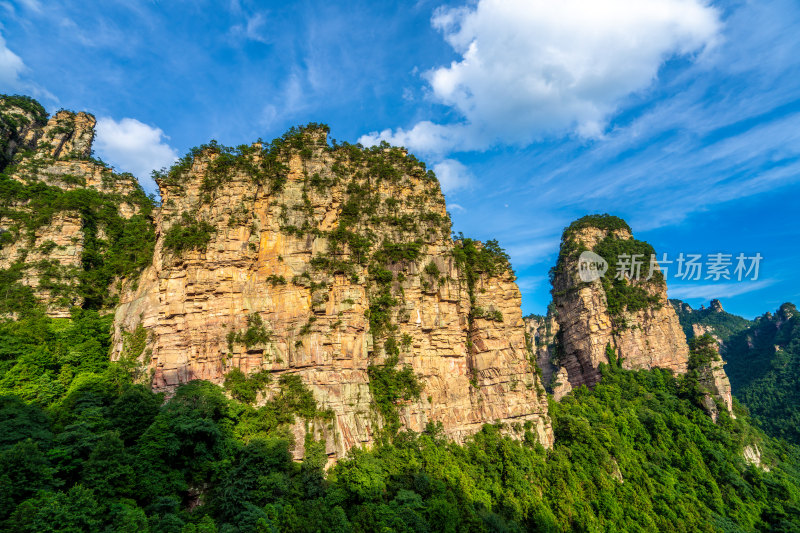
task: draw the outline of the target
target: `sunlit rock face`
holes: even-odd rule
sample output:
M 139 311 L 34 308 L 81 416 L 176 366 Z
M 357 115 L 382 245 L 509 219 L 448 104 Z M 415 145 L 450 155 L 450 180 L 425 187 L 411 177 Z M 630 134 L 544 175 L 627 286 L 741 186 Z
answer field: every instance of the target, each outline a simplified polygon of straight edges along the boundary
M 575 222 L 564 232 L 558 264 L 553 272 L 553 312 L 559 331 L 556 341 L 558 345 L 558 364 L 565 369 L 572 388 L 582 385 L 592 386 L 600 380 L 599 364 L 609 362 L 609 351 L 627 369 L 667 368 L 677 373 L 686 373 L 688 361 L 688 346 L 676 314 L 667 299 L 666 286 L 662 276 L 654 275 L 648 280 L 651 249 L 646 243 L 634 240 L 629 227 L 620 219 L 605 215 L 585 218 Z M 579 255 L 585 251 L 603 252 L 609 255 L 608 250 L 615 251 L 642 253 L 644 261 L 638 281 L 634 275 L 613 285 L 617 258 L 606 257 L 608 269 L 603 278 L 586 281 L 580 277 Z
M 240 147 L 234 154 L 213 144 L 196 151 L 158 181 L 163 205 L 155 218 L 157 241 L 152 266 L 144 271 L 137 288 L 122 295 L 115 322 L 116 357 L 124 351 L 124 335 L 141 325 L 148 331 L 146 356 L 155 389 L 168 391 L 195 378 L 221 383 L 234 366 L 247 374 L 266 369 L 276 378 L 285 373 L 299 374 L 322 408 L 334 411 L 333 421 L 295 425 L 296 456 L 300 456 L 306 431 L 326 440 L 329 457 L 339 457 L 353 446 L 370 444 L 385 422 L 376 409 L 367 368 L 397 357 L 399 367 L 409 364 L 424 386 L 418 398 L 396 404 L 402 427 L 421 432 L 429 422 L 441 423 L 445 434 L 460 442 L 486 423 L 502 422 L 513 436 L 530 430 L 548 447 L 553 440 L 543 388 L 533 369 L 520 310 L 520 293 L 510 269 L 470 265 L 457 257 L 463 243 L 453 241 L 445 201 L 435 177 L 401 149 L 385 147 L 366 150 L 349 145 L 329 147 L 324 128 L 309 127 L 293 132 L 269 146 Z M 236 338 L 257 314 L 269 338 L 248 345 Z M 199 245 L 182 248 L 176 243 L 182 227 L 205 234 Z M 275 393 L 271 387 L 260 401 Z
M 0 251 L 0 270 L 11 271 L 22 285 L 32 288 L 34 295 L 52 317 L 69 317 L 69 308 L 84 305 L 84 298 L 77 289 L 78 277 L 87 256 L 87 241 L 93 249 L 100 242 L 97 253 L 103 256 L 108 230 L 107 223 L 113 216 L 108 213 L 97 217 L 99 209 L 111 210 L 121 218 L 128 219 L 140 211 L 142 205 L 148 203 L 136 179 L 130 174 L 115 174 L 111 168 L 91 157 L 96 123 L 94 116 L 83 112 L 60 111 L 50 118 L 38 103 L 24 97 L 2 97 L 0 101 L 0 169 L 16 185 L 5 190 L 9 193 L 1 200 L 0 233 L 2 240 Z M 83 189 L 97 194 L 93 197 L 102 201 L 93 203 L 80 196 Z M 55 194 L 49 188 L 72 193 L 71 197 Z M 107 291 L 116 291 L 115 286 L 108 286 Z

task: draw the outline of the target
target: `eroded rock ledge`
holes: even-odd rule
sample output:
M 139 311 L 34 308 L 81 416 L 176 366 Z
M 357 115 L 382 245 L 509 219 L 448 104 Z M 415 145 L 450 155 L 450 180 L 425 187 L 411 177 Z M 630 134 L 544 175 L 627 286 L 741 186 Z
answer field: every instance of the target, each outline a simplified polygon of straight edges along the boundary
M 286 373 L 298 374 L 314 394 L 321 408 L 333 410 L 333 421 L 295 425 L 298 457 L 306 430 L 325 440 L 329 457 L 340 456 L 353 446 L 371 443 L 385 421 L 375 406 L 368 371 L 371 365 L 409 365 L 423 386 L 419 398 L 395 401 L 402 427 L 421 432 L 429 422 L 441 423 L 445 434 L 459 442 L 486 423 L 503 422 L 514 435 L 530 430 L 548 447 L 553 440 L 543 388 L 533 369 L 520 310 L 520 292 L 501 252 L 470 240 L 453 242 L 443 196 L 436 178 L 403 150 L 386 146 L 367 150 L 351 145 L 328 146 L 325 127 L 312 126 L 291 132 L 268 147 L 258 143 L 233 150 L 212 144 L 196 150 L 158 180 L 163 204 L 155 219 L 157 239 L 152 266 L 145 270 L 137 288 L 123 295 L 116 316 L 116 358 L 125 354 L 124 337 L 142 326 L 147 332 L 145 360 L 157 389 L 168 390 L 195 378 L 220 383 L 233 367 L 249 374 L 266 369 L 276 376 Z M 269 338 L 254 344 L 241 343 L 249 318 L 257 315 Z
M 686 373 L 688 361 L 688 346 L 674 309 L 668 304 L 665 281 L 659 272 L 649 273 L 650 254 L 655 253 L 648 244 L 634 239 L 627 224 L 619 218 L 606 215 L 594 215 L 577 220 L 564 231 L 558 263 L 552 272 L 554 318 L 558 325 L 557 347 L 557 365 L 565 370 L 572 388 L 584 385 L 592 386 L 600 380 L 599 364 L 609 362 L 609 356 L 619 359 L 622 367 L 628 369 L 668 368 L 677 373 Z M 583 282 L 579 274 L 579 256 L 584 251 L 593 251 L 607 261 L 608 269 L 601 278 Z M 615 279 L 618 254 L 641 254 L 642 264 L 639 277 Z

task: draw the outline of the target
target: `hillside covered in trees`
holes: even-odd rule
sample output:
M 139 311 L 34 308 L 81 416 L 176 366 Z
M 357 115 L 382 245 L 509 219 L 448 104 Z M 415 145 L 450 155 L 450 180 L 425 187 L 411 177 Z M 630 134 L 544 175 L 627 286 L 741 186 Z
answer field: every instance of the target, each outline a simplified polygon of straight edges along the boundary
M 790 303 L 783 304 L 774 314 L 769 312 L 751 321 L 729 313 L 714 305 L 696 311 L 681 302 L 672 301 L 689 338 L 693 336 L 693 328 L 696 323 L 721 340 L 721 353 L 726 362 L 725 370 L 729 377 L 734 395 L 750 412 L 754 420 L 769 434 L 800 445 L 800 324 L 796 307 Z
M 800 455 L 797 448 L 772 439 L 751 426 L 743 409 L 735 420 L 723 412 L 715 425 L 699 404 L 697 384 L 691 373 L 677 379 L 665 370 L 629 371 L 603 365 L 603 379 L 592 391 L 582 388 L 550 408 L 557 443 L 547 451 L 533 439 L 511 440 L 490 424 L 461 446 L 445 440 L 433 425 L 420 435 L 400 431 L 368 451 L 356 450 L 325 473 L 325 451 L 312 440 L 305 443 L 306 455 L 301 463 L 291 461 L 292 436 L 286 431 L 292 419 L 314 418 L 318 407 L 301 383 L 283 380 L 280 394 L 258 407 L 226 397 L 225 390 L 201 380 L 184 385 L 168 400 L 131 381 L 131 368 L 107 360 L 109 320 L 92 311 L 76 311 L 71 319 L 50 319 L 37 312 L 0 326 L 0 356 L 4 364 L 0 410 L 0 519 L 3 531 L 150 531 L 154 532 L 319 531 L 552 531 L 621 529 L 701 531 L 767 530 L 792 531 L 800 521 Z M 739 451 L 750 444 L 760 447 L 762 466 L 748 463 Z
M 708 369 L 717 356 L 707 335 L 683 348 L 680 373 L 666 368 L 630 369 L 610 344 L 603 344 L 591 388 L 579 384 L 558 402 L 545 393 L 525 332 L 509 258 L 496 241 L 481 242 L 452 234 L 436 176 L 401 148 L 327 145 L 321 127 L 294 130 L 270 143 L 228 149 L 215 143 L 193 151 L 158 177 L 174 196 L 162 204 L 144 195 L 132 175 L 118 174 L 90 154 L 93 116 L 63 111 L 51 118 L 29 97 L 3 98 L 1 200 L 0 337 L 0 530 L 12 532 L 85 532 L 219 533 L 293 531 L 794 531 L 800 524 L 800 451 L 789 434 L 762 422 L 765 434 L 738 402 L 709 414 Z M 160 317 L 176 317 L 226 292 L 201 277 L 160 299 L 162 287 L 185 282 L 189 267 L 205 273 L 213 257 L 229 282 L 231 258 L 253 260 L 236 272 L 258 273 L 259 312 L 233 313 L 242 327 L 215 324 L 228 334 L 210 335 L 201 327 L 166 328 Z M 732 348 L 738 335 L 761 347 L 769 368 L 746 383 L 744 369 L 731 362 L 742 390 L 756 393 L 788 386 L 773 396 L 788 406 L 796 389 L 797 312 L 785 305 L 777 315 L 725 337 Z M 616 321 L 609 339 L 633 336 L 626 314 L 635 313 L 648 328 L 648 305 L 666 302 L 665 289 L 597 282 Z M 157 337 L 181 334 L 182 357 L 199 343 L 217 359 L 208 380 L 188 373 L 156 383 Z M 596 244 L 601 250 L 644 246 L 617 217 L 595 216 L 588 221 L 620 221 Z M 370 422 L 357 428 L 371 439 L 330 450 L 332 428 L 344 416 Z M 118 324 L 120 298 L 128 305 L 126 316 L 141 319 L 140 301 L 155 302 L 155 320 L 127 329 Z M 327 389 L 312 379 L 324 352 L 334 361 Z M 754 417 L 767 416 L 775 406 L 745 394 Z M 274 309 L 265 308 L 275 294 L 282 319 L 299 309 L 278 331 Z M 346 333 L 356 340 L 352 354 L 334 342 Z M 361 363 L 361 389 L 343 379 Z M 419 194 L 402 202 L 386 193 L 414 189 Z M 265 268 L 303 268 L 314 267 L 292 277 Z M 409 428 L 438 409 L 443 419 Z M 266 205 L 278 195 L 291 204 Z M 588 288 L 569 286 L 564 297 Z M 339 390 L 355 394 L 337 403 Z

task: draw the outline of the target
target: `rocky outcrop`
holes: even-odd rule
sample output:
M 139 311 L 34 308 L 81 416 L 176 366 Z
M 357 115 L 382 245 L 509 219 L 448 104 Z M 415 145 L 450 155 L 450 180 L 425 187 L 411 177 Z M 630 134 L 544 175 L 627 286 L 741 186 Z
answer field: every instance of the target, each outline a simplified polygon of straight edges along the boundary
M 761 469 L 766 472 L 770 471 L 770 467 L 762 462 L 762 456 L 760 448 L 757 444 L 752 444 L 744 447 L 743 450 L 742 455 L 745 461 L 749 464 Z
M 621 219 L 605 215 L 585 217 L 564 230 L 558 263 L 552 274 L 555 315 L 559 325 L 560 364 L 566 371 L 571 386 L 593 385 L 600 380 L 599 364 L 609 362 L 609 353 L 614 353 L 624 369 L 666 368 L 678 373 L 687 372 L 688 346 L 675 312 L 668 302 L 665 283 L 660 273 L 649 269 L 652 247 L 633 238 L 630 229 Z M 581 253 L 585 257 L 594 257 L 598 268 L 593 275 L 582 274 Z M 639 269 L 627 268 L 622 272 L 617 268 L 618 260 L 625 262 L 630 266 L 635 263 L 631 258 L 641 262 Z M 601 272 L 603 260 L 608 270 Z
M 558 324 L 553 315 L 549 314 L 546 316 L 540 316 L 532 315 L 524 318 L 527 339 L 531 350 L 536 361 L 537 366 L 541 373 L 543 383 L 548 392 L 552 392 L 550 386 L 554 375 L 558 368 L 555 363 L 556 361 L 556 336 L 558 332 Z
M 20 96 L 0 96 L 0 171 L 4 170 L 7 165 L 13 160 L 15 154 L 20 151 L 33 149 L 35 146 L 36 132 L 41 132 L 42 127 L 46 124 L 47 114 L 43 107 L 35 101 L 29 98 Z
M 232 367 L 249 374 L 264 369 L 276 376 L 296 373 L 312 391 L 321 408 L 334 411 L 333 423 L 298 424 L 295 429 L 298 444 L 307 430 L 325 440 L 329 457 L 338 457 L 352 447 L 371 443 L 385 422 L 375 404 L 375 383 L 370 383 L 369 368 L 408 364 L 423 386 L 420 397 L 395 401 L 401 426 L 419 432 L 430 422 L 441 423 L 445 434 L 459 441 L 488 422 L 504 422 L 511 433 L 531 429 L 546 447 L 553 443 L 542 386 L 531 366 L 520 308 L 520 294 L 513 276 L 494 247 L 469 241 L 453 242 L 443 196 L 435 178 L 420 163 L 400 149 L 384 147 L 367 150 L 347 145 L 329 148 L 324 128 L 311 127 L 291 132 L 269 146 L 256 145 L 230 150 L 213 144 L 197 150 L 158 180 L 163 206 L 155 217 L 157 238 L 152 266 L 145 271 L 137 289 L 124 294 L 117 312 L 115 354 L 122 354 L 124 335 L 141 325 L 148 331 L 148 366 L 156 389 L 168 390 L 195 378 L 221 383 Z M 237 340 L 255 315 L 266 331 L 266 341 L 248 345 Z
M 693 337 L 699 337 L 706 334 L 710 335 L 714 339 L 718 346 L 722 346 L 722 341 L 712 326 L 697 323 L 692 325 Z
M 723 368 L 725 363 L 720 354 L 720 346 L 718 338 L 707 333 L 708 328 L 695 323 L 695 337 L 702 341 L 706 340 L 699 349 L 707 345 L 708 351 L 707 357 L 702 358 L 703 362 L 697 369 L 700 388 L 707 392 L 702 400 L 703 406 L 716 423 L 719 413 L 717 402 L 721 402 L 729 414 L 734 418 L 731 384 Z M 708 335 L 701 339 L 704 335 Z
M 526 327 L 527 338 L 545 388 L 548 393 L 552 394 L 555 401 L 559 401 L 572 390 L 567 371 L 564 367 L 559 367 L 559 348 L 558 344 L 559 332 L 559 325 L 551 309 L 547 309 L 549 313 L 545 316 L 532 315 L 524 318 Z
M 101 162 L 91 158 L 95 119 L 91 114 L 60 111 L 48 120 L 46 112 L 35 101 L 22 97 L 0 97 L 0 162 L 3 166 L 6 193 L 0 201 L 0 267 L 18 288 L 29 288 L 33 299 L 43 305 L 51 317 L 68 317 L 71 306 L 85 306 L 86 295 L 78 289 L 80 273 L 87 267 L 98 268 L 116 240 L 124 237 L 119 231 L 129 223 L 117 222 L 117 218 L 127 221 L 151 205 L 135 178 L 129 174 L 118 175 Z M 13 303 L 0 302 L 0 313 L 16 312 Z M 99 292 L 114 291 L 110 280 L 109 287 Z

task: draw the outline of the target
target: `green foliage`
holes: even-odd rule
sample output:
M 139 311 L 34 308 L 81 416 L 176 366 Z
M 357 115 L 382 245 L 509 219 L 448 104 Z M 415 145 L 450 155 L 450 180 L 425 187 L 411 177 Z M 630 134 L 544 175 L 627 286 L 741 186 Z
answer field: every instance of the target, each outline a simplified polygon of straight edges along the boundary
M 233 351 L 234 344 L 243 344 L 247 349 L 268 343 L 271 339 L 272 333 L 267 330 L 259 313 L 250 313 L 247 318 L 247 328 L 241 332 L 230 331 L 227 336 L 227 340 L 229 351 Z
M 397 406 L 407 401 L 419 399 L 423 387 L 409 365 L 403 365 L 401 369 L 397 369 L 398 357 L 394 355 L 387 358 L 384 364 L 380 365 L 373 364 L 368 366 L 369 386 L 376 408 L 382 416 L 385 424 L 385 428 L 391 436 L 401 428 Z
M 319 409 L 312 393 L 305 385 L 302 381 L 301 377 L 295 374 L 282 374 L 279 380 L 280 392 L 274 400 L 275 405 L 287 412 L 295 413 L 307 420 L 318 418 L 330 420 L 333 415 L 332 411 L 324 410 Z
M 348 496 L 347 514 L 354 528 L 367 531 L 390 527 L 400 521 L 411 530 L 489 531 L 493 530 L 600 531 L 653 530 L 701 531 L 788 528 L 798 519 L 798 476 L 789 464 L 776 466 L 768 474 L 745 464 L 740 455 L 741 445 L 754 437 L 744 421 L 722 418 L 716 425 L 682 393 L 682 383 L 663 370 L 632 372 L 605 368 L 603 379 L 592 392 L 583 387 L 550 408 L 557 443 L 551 451 L 543 451 L 532 434 L 522 443 L 503 437 L 498 427 L 488 426 L 461 446 L 441 440 L 433 431 L 417 437 L 400 434 L 393 444 L 384 444 L 371 453 L 354 453 L 349 460 L 340 462 L 330 473 L 331 488 L 343 488 Z
M 648 243 L 634 239 L 620 239 L 610 235 L 597 244 L 593 251 L 601 256 L 608 262 L 609 270 L 601 279 L 606 296 L 609 313 L 616 322 L 618 327 L 623 325 L 623 312 L 631 313 L 648 308 L 657 308 L 661 305 L 658 294 L 651 294 L 647 289 L 654 285 L 658 286 L 663 283 L 663 275 L 660 271 L 654 272 L 650 280 L 645 279 L 649 273 L 649 263 L 651 256 L 655 251 Z M 626 255 L 630 256 L 639 255 L 638 260 L 643 262 L 638 280 L 614 275 L 619 256 Z
M 211 238 L 212 234 L 216 231 L 213 225 L 201 220 L 195 220 L 189 213 L 183 212 L 180 221 L 173 224 L 167 231 L 164 237 L 164 248 L 178 255 L 190 250 L 205 250 Z
M 701 309 L 691 309 L 687 304 L 675 299 L 670 299 L 671 304 L 675 310 L 687 339 L 691 339 L 694 335 L 692 326 L 696 324 L 712 328 L 715 336 L 719 337 L 723 343 L 727 342 L 729 338 L 743 331 L 752 325 L 751 321 L 724 311 L 718 311 L 710 307 Z
M 479 306 L 473 308 L 471 313 L 473 318 L 481 318 L 487 320 L 499 322 L 503 322 L 503 317 L 502 312 L 496 309 L 485 309 Z
M 312 148 L 320 148 L 315 137 L 318 131 L 329 131 L 326 125 L 310 123 L 305 126 L 293 127 L 282 136 L 267 144 L 261 143 L 231 147 L 224 146 L 215 141 L 192 149 L 169 169 L 154 171 L 153 178 L 164 187 L 182 189 L 188 172 L 196 160 L 204 160 L 208 162 L 205 175 L 201 185 L 205 200 L 209 200 L 218 188 L 229 181 L 237 171 L 248 175 L 256 185 L 268 187 L 270 192 L 277 193 L 283 189 L 288 177 L 288 156 L 292 150 L 300 152 L 306 158 L 311 157 Z
M 8 314 L 13 313 L 24 316 L 29 314 L 35 310 L 37 305 L 37 301 L 34 293 L 31 287 L 20 283 L 25 267 L 24 263 L 20 262 L 16 262 L 7 269 L 0 269 L 0 314 Z
M 384 264 L 388 262 L 415 261 L 419 258 L 423 243 L 418 240 L 413 242 L 394 243 L 388 241 L 384 241 L 374 257 L 376 262 Z
M 257 398 L 258 393 L 263 391 L 271 381 L 271 376 L 268 370 L 262 370 L 248 376 L 238 368 L 234 368 L 225 375 L 224 384 L 224 388 L 230 392 L 233 398 L 243 403 L 252 404 Z
M 499 245 L 497 240 L 489 240 L 482 245 L 477 241 L 467 238 L 462 233 L 452 236 L 456 244 L 453 250 L 453 256 L 456 262 L 465 273 L 469 284 L 471 278 L 473 287 L 478 274 L 484 273 L 489 276 L 499 275 L 506 271 L 512 271 L 509 256 Z
M 144 267 L 151 263 L 155 238 L 154 229 L 149 217 L 154 204 L 140 189 L 125 198 L 117 194 L 104 193 L 92 188 L 66 190 L 37 181 L 26 184 L 0 174 L 0 214 L 13 221 L 7 232 L 3 233 L 5 241 L 11 242 L 24 238 L 32 245 L 38 229 L 52 222 L 54 216 L 60 213 L 70 213 L 80 217 L 83 239 L 80 268 L 75 271 L 64 271 L 58 264 L 45 263 L 34 265 L 19 262 L 0 274 L 0 308 L 5 308 L 12 312 L 34 307 L 33 294 L 18 284 L 24 270 L 36 269 L 39 273 L 40 283 L 62 299 L 58 303 L 67 307 L 79 299 L 83 301 L 82 308 L 99 309 L 113 305 L 114 301 L 108 289 L 116 277 L 135 279 Z M 138 206 L 139 212 L 127 218 L 120 215 L 120 205 L 124 202 Z M 53 242 L 43 244 L 45 253 L 53 249 Z M 25 204 L 25 210 L 17 209 L 17 204 Z
M 794 305 L 786 303 L 773 315 L 769 313 L 756 319 L 750 327 L 730 336 L 723 346 L 723 356 L 727 363 L 726 368 L 734 394 L 750 411 L 753 417 L 767 433 L 800 445 L 800 317 Z
M 711 364 L 712 361 L 719 360 L 719 355 L 716 349 L 717 341 L 709 334 L 705 334 L 691 339 L 689 343 L 690 350 L 689 365 L 689 369 L 696 369 L 706 367 Z
M 28 96 L 0 94 L 0 173 L 4 170 L 13 159 L 13 152 L 10 148 L 21 143 L 21 136 L 25 126 L 35 125 L 42 126 L 46 123 L 48 115 L 44 108 L 35 100 Z M 31 115 L 29 119 L 25 114 Z
M 285 285 L 287 282 L 284 276 L 272 274 L 273 275 L 268 276 L 266 281 L 272 285 L 272 286 Z
M 751 321 L 729 313 L 714 305 L 701 309 L 692 309 L 682 302 L 673 299 L 672 304 L 689 339 L 693 337 L 693 325 L 698 324 L 710 329 L 714 336 L 722 339 L 721 354 L 726 363 L 725 370 L 730 380 L 734 396 L 749 410 L 753 418 L 767 433 L 795 444 L 800 444 L 800 358 L 800 328 L 796 307 L 788 303 L 782 305 L 774 315 L 770 313 Z
M 434 261 L 431 261 L 425 266 L 424 271 L 426 274 L 436 279 L 438 279 L 440 272 L 438 267 Z
M 594 214 L 585 216 L 573 222 L 564 230 L 563 234 L 565 237 L 573 235 L 586 228 L 595 228 L 606 231 L 611 232 L 622 230 L 632 234 L 630 226 L 621 218 L 607 214 Z
M 52 319 L 40 314 L 34 314 L 22 320 L 0 322 L 0 393 L 12 393 L 28 401 L 45 406 L 61 400 L 75 385 L 75 378 L 80 375 L 107 375 L 110 369 L 108 355 L 110 344 L 109 333 L 113 316 L 100 316 L 97 312 L 74 309 L 71 319 Z
M 619 358 L 617 354 L 616 349 L 611 346 L 611 344 L 607 344 L 605 350 L 606 356 L 609 362 L 609 365 L 613 368 L 621 368 L 621 362 L 622 364 L 621 358 Z
M 445 440 L 433 424 L 423 434 L 387 433 L 371 451 L 355 449 L 325 474 L 326 454 L 322 443 L 306 437 L 304 462 L 293 462 L 290 426 L 296 418 L 332 422 L 333 412 L 321 409 L 298 375 L 282 373 L 271 399 L 258 408 L 237 401 L 236 396 L 248 401 L 264 383 L 264 376 L 229 373 L 225 382 L 235 399 L 229 399 L 213 384 L 197 381 L 180 386 L 167 402 L 143 386 L 130 384 L 106 357 L 110 321 L 85 310 L 65 321 L 40 316 L 2 323 L 0 346 L 6 396 L 0 396 L 0 529 L 10 531 L 223 531 L 374 531 L 677 530 L 791 530 L 800 518 L 800 451 L 770 439 L 748 425 L 747 414 L 740 410 L 735 420 L 722 411 L 716 424 L 694 403 L 692 377 L 676 378 L 664 370 L 629 372 L 608 365 L 602 368 L 603 380 L 591 391 L 582 387 L 549 408 L 557 441 L 551 450 L 541 448 L 531 426 L 521 427 L 522 441 L 509 439 L 497 426 L 488 426 L 461 445 Z M 398 429 L 397 406 L 419 397 L 421 388 L 411 369 L 390 356 L 385 365 L 369 365 L 370 389 L 389 428 Z M 61 392 L 42 402 L 46 394 L 32 394 L 30 379 L 16 381 L 9 389 L 8 370 L 40 361 L 46 365 L 21 373 L 33 377 L 49 372 L 65 378 L 64 365 L 77 364 Z M 741 457 L 742 446 L 758 443 L 770 472 L 748 465 Z

